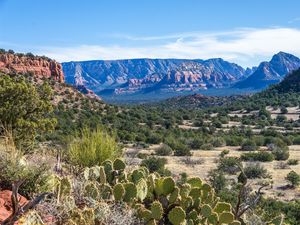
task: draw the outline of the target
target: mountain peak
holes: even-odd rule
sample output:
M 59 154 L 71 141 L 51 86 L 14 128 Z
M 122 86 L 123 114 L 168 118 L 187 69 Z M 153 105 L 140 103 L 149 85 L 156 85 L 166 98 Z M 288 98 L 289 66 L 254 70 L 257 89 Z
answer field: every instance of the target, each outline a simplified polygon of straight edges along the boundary
M 277 83 L 282 80 L 284 76 L 297 69 L 300 67 L 300 59 L 294 55 L 281 51 L 274 55 L 273 55 L 272 59 L 268 62 L 264 62 L 260 63 L 259 67 L 246 79 L 235 84 L 235 87 L 240 88 L 248 88 L 261 89 L 271 84 Z
M 280 60 L 297 60 L 297 59 L 299 60 L 296 56 L 292 55 L 292 54 L 281 51 L 276 54 L 274 55 L 273 56 L 270 62 L 272 62 Z

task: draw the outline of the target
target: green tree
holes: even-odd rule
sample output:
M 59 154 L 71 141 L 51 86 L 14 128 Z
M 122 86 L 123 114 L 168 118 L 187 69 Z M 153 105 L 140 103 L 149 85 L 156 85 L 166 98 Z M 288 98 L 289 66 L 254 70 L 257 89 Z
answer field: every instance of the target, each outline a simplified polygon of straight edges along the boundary
M 285 179 L 290 183 L 292 187 L 296 187 L 299 186 L 300 182 L 300 175 L 295 172 L 296 171 L 292 171 L 288 173 Z
M 0 133 L 3 133 L 4 129 L 11 130 L 13 135 L 14 141 L 17 147 L 25 151 L 31 150 L 34 145 L 37 136 L 53 130 L 56 124 L 56 119 L 52 116 L 53 109 L 51 101 L 52 94 L 52 90 L 48 84 L 44 83 L 36 86 L 25 80 L 25 78 L 19 76 L 11 77 L 7 75 L 0 74 L 0 126 L 1 124 Z

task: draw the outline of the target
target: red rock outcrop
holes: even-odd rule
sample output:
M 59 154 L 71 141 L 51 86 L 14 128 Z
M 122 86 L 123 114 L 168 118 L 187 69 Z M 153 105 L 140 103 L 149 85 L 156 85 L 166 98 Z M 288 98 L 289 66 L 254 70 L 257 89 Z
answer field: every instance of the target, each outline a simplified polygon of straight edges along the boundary
M 11 198 L 12 192 L 8 190 L 2 190 L 4 191 L 0 191 L 0 223 L 1 223 L 7 218 L 11 215 L 12 211 L 12 203 Z M 29 202 L 28 201 L 26 198 L 20 195 L 18 195 L 20 205 L 24 205 Z
M 33 56 L 28 56 L 19 54 L 3 53 L 0 56 L 0 72 L 9 73 L 21 73 L 19 74 L 31 73 L 36 76 L 41 77 L 51 78 L 60 82 L 64 83 L 64 76 L 61 64 L 53 60 L 51 60 L 45 57 Z

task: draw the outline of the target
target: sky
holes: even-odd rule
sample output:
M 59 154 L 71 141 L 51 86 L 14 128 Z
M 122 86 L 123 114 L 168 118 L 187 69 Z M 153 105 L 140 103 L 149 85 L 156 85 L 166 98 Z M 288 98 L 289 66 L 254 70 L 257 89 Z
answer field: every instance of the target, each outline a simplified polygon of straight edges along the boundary
M 153 58 L 180 58 L 197 59 L 220 58 L 246 66 L 256 66 L 259 62 L 268 60 L 277 52 L 284 51 L 300 57 L 300 0 L 171 0 L 0 0 L 0 48 L 12 49 L 16 52 L 29 52 L 53 58 L 60 62 L 102 59 Z

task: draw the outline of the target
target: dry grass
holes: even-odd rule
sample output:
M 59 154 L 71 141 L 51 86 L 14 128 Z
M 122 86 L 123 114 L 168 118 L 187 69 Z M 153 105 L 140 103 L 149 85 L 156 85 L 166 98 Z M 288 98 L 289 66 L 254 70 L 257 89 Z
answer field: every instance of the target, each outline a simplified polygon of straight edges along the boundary
M 274 119 L 276 119 L 278 115 L 282 115 L 286 116 L 288 120 L 292 120 L 294 121 L 299 119 L 300 111 L 300 109 L 297 107 L 287 107 L 288 113 L 284 114 L 281 114 L 280 108 L 276 109 L 276 110 L 273 108 L 269 106 L 269 107 L 265 108 L 271 113 L 271 118 Z
M 191 176 L 198 176 L 205 180 L 206 180 L 209 171 L 216 168 L 220 153 L 226 149 L 230 150 L 228 156 L 234 156 L 238 157 L 244 152 L 238 151 L 239 147 L 225 146 L 206 151 L 201 150 L 193 151 L 193 155 L 190 160 L 202 163 L 196 163 L 191 166 L 186 163 L 186 157 L 166 156 L 167 162 L 166 167 L 176 176 L 184 172 Z M 271 174 L 273 183 L 269 189 L 265 190 L 265 194 L 270 197 L 288 201 L 300 197 L 300 189 L 289 190 L 285 191 L 284 188 L 287 184 L 285 178 L 288 173 L 293 170 L 300 174 L 300 165 L 295 165 L 289 166 L 284 169 L 277 169 L 278 161 L 271 162 L 260 163 Z M 290 149 L 290 159 L 298 159 L 300 162 L 300 145 L 294 145 L 289 147 Z M 149 147 L 149 149 L 139 150 L 137 151 L 149 154 L 153 153 L 155 148 L 157 148 L 157 144 Z M 252 188 L 257 188 L 260 181 L 260 179 L 254 179 L 250 181 Z M 134 151 L 131 148 L 130 151 Z

